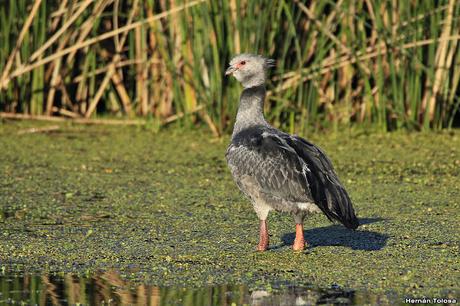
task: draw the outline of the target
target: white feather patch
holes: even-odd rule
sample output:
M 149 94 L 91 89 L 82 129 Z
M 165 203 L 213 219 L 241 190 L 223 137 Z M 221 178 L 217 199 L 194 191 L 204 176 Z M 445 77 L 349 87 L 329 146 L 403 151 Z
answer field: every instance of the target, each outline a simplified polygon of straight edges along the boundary
M 305 176 L 306 174 L 306 172 L 311 172 L 311 170 L 309 169 L 307 164 L 305 163 L 304 162 L 302 169 L 302 170 Z
M 309 212 L 320 212 L 320 210 L 318 206 L 316 204 L 312 203 L 304 202 L 306 203 L 296 203 L 298 208 L 301 210 Z

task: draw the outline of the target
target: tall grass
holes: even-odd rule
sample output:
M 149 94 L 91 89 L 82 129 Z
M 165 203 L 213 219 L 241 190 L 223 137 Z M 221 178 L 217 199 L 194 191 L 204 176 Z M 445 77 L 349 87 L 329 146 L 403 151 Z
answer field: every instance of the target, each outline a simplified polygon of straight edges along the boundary
M 40 114 L 88 118 L 104 115 L 124 117 L 147 116 L 162 124 L 181 118 L 186 126 L 204 122 L 217 136 L 231 128 L 237 107 L 240 88 L 236 82 L 224 77 L 223 73 L 231 57 L 240 52 L 260 53 L 276 59 L 277 65 L 271 74 L 266 112 L 271 122 L 292 132 L 305 132 L 312 128 L 317 129 L 347 125 L 373 126 L 384 131 L 399 129 L 423 129 L 451 127 L 459 116 L 460 47 L 460 5 L 456 0 L 433 1 L 350 1 L 258 1 L 240 0 L 206 1 L 71 0 L 63 1 L 18 0 L 0 2 L 0 110 L 13 113 Z

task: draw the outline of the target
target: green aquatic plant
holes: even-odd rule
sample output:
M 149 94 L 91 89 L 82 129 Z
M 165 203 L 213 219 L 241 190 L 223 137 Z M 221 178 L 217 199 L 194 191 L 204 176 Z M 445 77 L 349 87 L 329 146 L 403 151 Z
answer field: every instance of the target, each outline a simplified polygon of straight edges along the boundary
M 399 296 L 458 296 L 459 242 L 458 204 L 460 180 L 460 132 L 455 130 L 438 132 L 373 134 L 345 131 L 336 134 L 315 133 L 308 138 L 328 152 L 337 172 L 348 191 L 361 224 L 357 231 L 350 232 L 338 225 L 331 224 L 324 215 L 314 215 L 305 222 L 304 234 L 310 246 L 304 251 L 294 255 L 291 248 L 294 237 L 291 216 L 275 212 L 270 219 L 272 250 L 260 255 L 253 250 L 259 236 L 251 230 L 259 224 L 252 207 L 238 191 L 227 168 L 224 155 L 229 138 L 214 139 L 201 129 L 194 131 L 172 127 L 160 133 L 138 127 L 88 126 L 52 123 L 58 127 L 51 129 L 49 123 L 23 122 L 10 122 L 0 125 L 0 264 L 6 274 L 20 272 L 96 274 L 100 271 L 117 270 L 121 278 L 127 281 L 164 287 L 202 287 L 226 284 L 245 284 L 252 290 L 280 284 L 312 285 L 316 288 L 328 288 L 333 284 L 367 293 L 374 298 L 380 295 Z

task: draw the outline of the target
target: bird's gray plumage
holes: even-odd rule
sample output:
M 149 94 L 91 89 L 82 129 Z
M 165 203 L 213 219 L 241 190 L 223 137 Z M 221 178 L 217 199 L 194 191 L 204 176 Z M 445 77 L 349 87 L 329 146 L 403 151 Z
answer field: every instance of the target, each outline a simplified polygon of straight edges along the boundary
M 338 220 L 349 228 L 356 228 L 359 224 L 354 212 L 351 201 L 345 189 L 340 182 L 334 170 L 330 161 L 321 149 L 302 138 L 285 133 L 274 128 L 267 123 L 263 114 L 263 104 L 265 97 L 265 87 L 266 69 L 271 63 L 262 57 L 245 54 L 236 57 L 231 61 L 229 70 L 240 80 L 245 88 L 240 96 L 240 102 L 231 142 L 226 153 L 227 162 L 237 185 L 252 202 L 261 220 L 265 220 L 269 210 L 275 210 L 291 212 L 299 224 L 308 212 L 321 211 L 331 220 Z

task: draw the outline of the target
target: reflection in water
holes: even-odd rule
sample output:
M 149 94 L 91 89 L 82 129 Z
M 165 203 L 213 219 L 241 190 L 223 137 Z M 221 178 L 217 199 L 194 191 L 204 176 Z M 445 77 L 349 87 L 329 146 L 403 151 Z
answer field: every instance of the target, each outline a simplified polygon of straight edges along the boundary
M 323 290 L 301 287 L 287 287 L 277 290 L 249 290 L 245 285 L 226 285 L 193 289 L 167 287 L 163 288 L 142 284 L 133 284 L 122 279 L 116 272 L 109 271 L 90 277 L 78 277 L 69 273 L 62 276 L 52 275 L 8 275 L 0 274 L 0 304 L 55 305 L 74 305 L 78 304 L 91 305 L 182 305 L 186 306 L 195 305 L 302 305 L 329 304 L 360 304 L 364 301 L 373 300 L 372 304 L 388 304 L 388 300 L 363 295 L 357 296 L 354 291 L 345 291 L 334 288 Z

